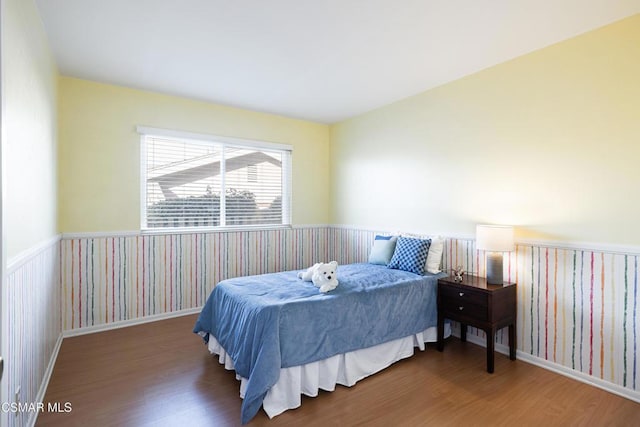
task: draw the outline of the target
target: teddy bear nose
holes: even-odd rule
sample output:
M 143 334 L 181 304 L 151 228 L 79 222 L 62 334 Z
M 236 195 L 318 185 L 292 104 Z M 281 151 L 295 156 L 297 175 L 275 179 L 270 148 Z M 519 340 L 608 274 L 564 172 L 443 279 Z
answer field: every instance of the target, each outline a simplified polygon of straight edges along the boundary
M 332 276 L 330 275 L 327 277 L 329 281 L 330 279 L 331 281 Z

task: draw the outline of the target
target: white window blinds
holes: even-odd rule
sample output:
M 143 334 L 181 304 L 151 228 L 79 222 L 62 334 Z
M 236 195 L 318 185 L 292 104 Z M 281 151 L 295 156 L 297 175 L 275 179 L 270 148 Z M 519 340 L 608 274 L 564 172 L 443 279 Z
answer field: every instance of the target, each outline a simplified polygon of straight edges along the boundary
M 204 135 L 187 134 L 144 128 L 138 128 L 141 134 L 142 206 L 142 228 L 147 230 L 158 229 L 231 227 L 254 227 L 290 224 L 290 175 L 291 149 L 287 146 Z

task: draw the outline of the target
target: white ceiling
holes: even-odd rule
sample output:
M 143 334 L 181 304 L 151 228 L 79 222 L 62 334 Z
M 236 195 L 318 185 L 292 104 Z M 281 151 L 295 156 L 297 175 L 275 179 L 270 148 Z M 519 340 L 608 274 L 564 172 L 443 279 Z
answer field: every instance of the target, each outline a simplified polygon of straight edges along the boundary
M 36 0 L 60 71 L 64 75 L 187 97 L 325 123 L 334 123 L 415 94 L 521 55 L 640 12 L 640 0 Z

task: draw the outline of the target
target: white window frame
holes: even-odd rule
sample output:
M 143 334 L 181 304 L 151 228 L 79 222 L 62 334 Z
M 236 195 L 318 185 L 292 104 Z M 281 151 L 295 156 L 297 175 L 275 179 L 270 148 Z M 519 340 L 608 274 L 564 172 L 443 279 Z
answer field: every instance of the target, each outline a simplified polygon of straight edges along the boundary
M 143 126 L 137 126 L 136 130 L 140 137 L 140 228 L 143 233 L 157 234 L 181 232 L 194 232 L 271 229 L 291 228 L 291 192 L 292 186 L 291 167 L 293 147 L 291 145 L 231 137 L 174 130 Z M 283 155 L 282 164 L 282 224 L 244 225 L 225 226 L 225 195 L 222 191 L 220 210 L 221 214 L 219 226 L 201 227 L 168 227 L 158 228 L 146 226 L 146 201 L 147 197 L 146 158 L 147 149 L 145 137 L 158 137 L 174 139 L 193 143 L 206 144 L 211 143 L 221 147 L 248 148 L 277 151 Z M 221 177 L 224 187 L 224 168 L 225 162 L 221 162 Z

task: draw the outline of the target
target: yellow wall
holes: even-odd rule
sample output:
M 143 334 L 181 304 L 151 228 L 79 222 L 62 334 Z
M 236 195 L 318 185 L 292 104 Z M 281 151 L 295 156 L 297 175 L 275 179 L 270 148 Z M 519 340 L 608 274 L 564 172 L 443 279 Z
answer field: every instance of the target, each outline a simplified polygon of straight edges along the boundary
M 2 22 L 2 70 L 3 176 L 5 196 L 3 209 L 6 250 L 8 259 L 56 235 L 57 188 L 56 181 L 57 71 L 38 12 L 33 1 L 17 0 L 6 0 Z
M 135 130 L 138 125 L 289 144 L 293 145 L 293 163 L 292 218 L 294 224 L 323 224 L 328 222 L 329 208 L 328 172 L 329 128 L 325 125 L 187 99 L 65 77 L 59 79 L 59 139 L 60 143 L 59 160 L 59 228 L 61 232 L 94 232 L 135 230 L 140 228 L 139 136 Z
M 517 225 L 519 237 L 569 241 L 640 245 L 640 202 L 639 195 L 640 172 L 640 14 L 535 52 L 333 126 L 331 130 L 331 163 L 332 219 L 334 223 L 393 230 L 473 235 L 476 223 L 504 223 Z

